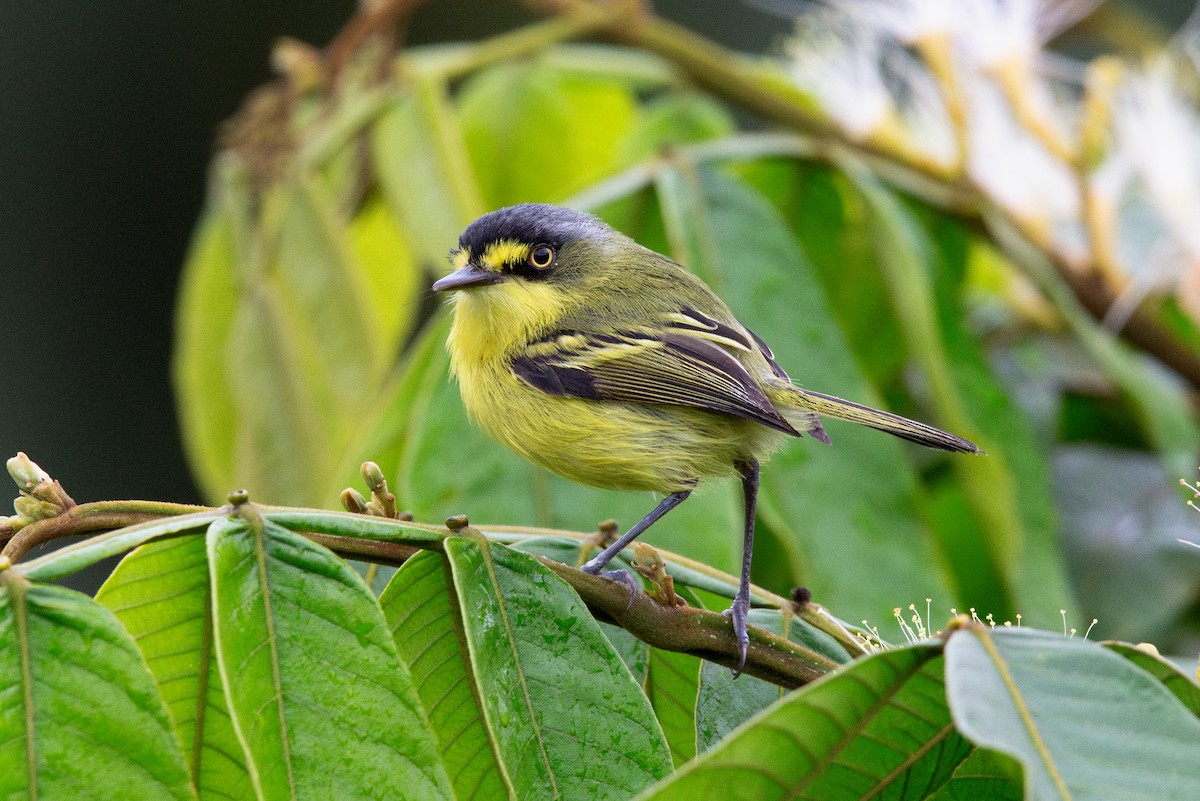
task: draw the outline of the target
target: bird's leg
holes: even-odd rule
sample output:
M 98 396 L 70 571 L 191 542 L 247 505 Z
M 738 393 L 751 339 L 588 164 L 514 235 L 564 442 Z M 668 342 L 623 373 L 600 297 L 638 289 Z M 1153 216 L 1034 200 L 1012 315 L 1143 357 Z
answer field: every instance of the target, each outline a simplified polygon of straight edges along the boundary
M 756 511 L 756 503 L 759 486 L 759 463 L 753 459 L 747 459 L 736 464 L 742 479 L 745 511 L 744 530 L 743 557 L 739 584 L 732 606 L 724 613 L 731 618 L 738 646 L 739 656 L 738 666 L 734 671 L 734 677 L 739 676 L 746 662 L 748 644 L 747 619 L 750 606 L 750 578 Z
M 691 494 L 691 488 L 673 493 L 664 498 L 658 505 L 627 532 L 581 568 L 586 573 L 597 574 L 619 553 L 651 525 L 684 500 Z M 623 569 L 604 574 L 614 579 L 622 581 L 631 589 L 630 606 L 633 603 L 638 587 L 628 572 Z

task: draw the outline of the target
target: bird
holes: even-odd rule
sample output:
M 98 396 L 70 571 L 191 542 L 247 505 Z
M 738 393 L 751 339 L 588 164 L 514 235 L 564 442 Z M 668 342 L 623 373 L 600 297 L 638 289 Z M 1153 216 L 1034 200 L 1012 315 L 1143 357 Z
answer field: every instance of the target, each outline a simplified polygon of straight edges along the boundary
M 921 445 L 950 452 L 983 453 L 972 442 L 924 423 L 794 385 L 768 345 L 737 318 L 727 305 L 686 267 L 624 235 L 591 214 L 553 205 L 526 202 L 487 213 L 467 225 L 450 255 L 453 271 L 431 285 L 436 292 L 451 292 L 453 319 L 447 341 L 451 370 L 470 420 L 531 463 L 582 484 L 611 489 L 653 491 L 664 498 L 630 529 L 580 568 L 599 575 L 612 559 L 655 522 L 688 498 L 701 481 L 727 476 L 740 478 L 744 501 L 743 556 L 738 588 L 726 615 L 732 622 L 738 655 L 735 677 L 744 669 L 749 641 L 750 573 L 761 462 L 788 439 L 806 435 L 826 445 L 831 444 L 820 418 L 830 417 L 870 427 Z M 631 585 L 631 604 L 637 588 L 624 570 L 606 574 Z

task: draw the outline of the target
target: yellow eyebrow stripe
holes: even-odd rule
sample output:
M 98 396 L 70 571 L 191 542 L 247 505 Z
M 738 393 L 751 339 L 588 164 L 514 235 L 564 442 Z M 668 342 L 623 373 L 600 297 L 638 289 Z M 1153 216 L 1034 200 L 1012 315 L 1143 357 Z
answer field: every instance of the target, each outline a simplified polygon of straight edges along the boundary
M 464 247 L 454 251 L 452 255 L 452 265 L 455 270 L 461 269 L 467 265 L 471 259 L 471 254 L 468 248 Z
M 484 266 L 493 269 L 498 269 L 506 265 L 521 263 L 527 259 L 530 251 L 530 246 L 513 240 L 500 240 L 488 245 L 484 250 L 481 260 Z

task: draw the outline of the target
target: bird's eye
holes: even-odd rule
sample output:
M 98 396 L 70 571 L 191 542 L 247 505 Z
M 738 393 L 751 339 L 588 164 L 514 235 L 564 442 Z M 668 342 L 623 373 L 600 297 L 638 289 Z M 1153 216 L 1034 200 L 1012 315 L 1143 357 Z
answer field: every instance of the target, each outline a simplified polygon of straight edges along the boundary
M 537 270 L 545 270 L 553 265 L 555 258 L 555 253 L 554 249 L 547 245 L 538 245 L 532 249 L 528 257 L 528 263 Z

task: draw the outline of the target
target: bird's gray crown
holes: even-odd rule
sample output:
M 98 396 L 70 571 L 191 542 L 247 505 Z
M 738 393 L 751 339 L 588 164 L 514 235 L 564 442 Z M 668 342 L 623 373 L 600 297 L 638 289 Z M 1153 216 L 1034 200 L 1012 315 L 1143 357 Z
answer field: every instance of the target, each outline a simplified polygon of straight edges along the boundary
M 510 240 L 530 244 L 546 244 L 558 249 L 569 243 L 598 236 L 609 230 L 607 225 L 592 215 L 566 208 L 547 204 L 528 203 L 506 207 L 480 216 L 461 233 L 458 246 L 478 255 L 488 244 L 501 240 Z

